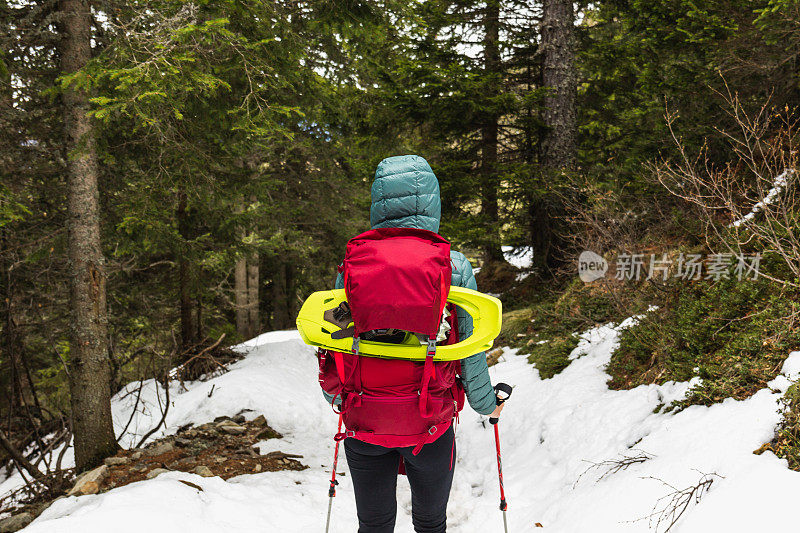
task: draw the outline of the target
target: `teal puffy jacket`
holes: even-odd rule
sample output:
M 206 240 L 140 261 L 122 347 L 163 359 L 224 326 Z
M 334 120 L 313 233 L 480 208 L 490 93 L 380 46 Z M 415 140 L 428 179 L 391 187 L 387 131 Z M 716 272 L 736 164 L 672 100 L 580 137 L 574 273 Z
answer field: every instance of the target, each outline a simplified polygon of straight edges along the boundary
M 439 183 L 427 161 L 422 157 L 413 155 L 385 158 L 377 167 L 371 193 L 370 220 L 373 228 L 396 227 L 420 228 L 438 233 L 441 215 L 441 205 Z M 462 360 L 461 377 L 469 404 L 478 413 L 486 415 L 495 409 L 495 395 L 490 380 L 485 353 L 481 352 Z M 478 290 L 470 262 L 462 253 L 451 250 L 452 285 Z M 457 311 L 460 340 L 472 335 L 473 328 L 472 317 L 460 308 Z M 341 273 L 336 278 L 335 288 L 343 288 L 343 279 Z M 333 398 L 325 394 L 329 403 Z

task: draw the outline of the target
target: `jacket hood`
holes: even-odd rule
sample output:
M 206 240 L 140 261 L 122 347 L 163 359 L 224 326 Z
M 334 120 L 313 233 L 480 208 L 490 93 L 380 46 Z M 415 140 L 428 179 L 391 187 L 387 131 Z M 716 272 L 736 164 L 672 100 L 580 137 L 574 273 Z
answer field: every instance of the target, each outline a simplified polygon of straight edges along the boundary
M 441 205 L 439 183 L 430 166 L 424 158 L 416 155 L 405 155 L 386 158 L 377 167 L 371 190 L 371 198 L 370 221 L 373 228 L 398 227 L 423 229 L 438 233 L 441 215 Z

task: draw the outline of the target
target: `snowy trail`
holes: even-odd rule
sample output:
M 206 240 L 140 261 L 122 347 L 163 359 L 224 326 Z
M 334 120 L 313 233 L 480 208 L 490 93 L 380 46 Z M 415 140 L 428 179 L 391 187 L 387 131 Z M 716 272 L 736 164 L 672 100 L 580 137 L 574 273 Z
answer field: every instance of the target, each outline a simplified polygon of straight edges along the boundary
M 699 505 L 690 506 L 673 532 L 794 530 L 797 522 L 791 510 L 800 491 L 800 475 L 770 453 L 755 456 L 751 452 L 770 438 L 779 418 L 777 401 L 790 382 L 784 375 L 746 401 L 729 400 L 711 407 L 692 407 L 676 415 L 653 413 L 655 408 L 685 395 L 690 383 L 641 386 L 629 391 L 609 391 L 603 369 L 616 345 L 620 328 L 630 324 L 631 318 L 619 327 L 603 326 L 586 332 L 572 356 L 573 364 L 552 379 L 543 381 L 523 357 L 508 349 L 491 370 L 493 382 L 504 381 L 517 387 L 500 423 L 510 532 L 537 531 L 537 521 L 549 532 L 653 532 L 645 518 L 670 490 L 659 479 L 680 489 L 695 484 L 704 472 L 720 474 Z M 210 381 L 187 384 L 188 392 L 172 388 L 167 434 L 190 422 L 200 423 L 251 408 L 250 418 L 262 413 L 285 438 L 260 442 L 262 454 L 275 450 L 302 454 L 309 469 L 240 476 L 228 481 L 175 472 L 97 495 L 59 499 L 24 531 L 28 533 L 159 532 L 292 532 L 323 531 L 336 418 L 319 393 L 315 355 L 293 331 L 267 333 L 242 345 L 249 356 L 232 366 L 231 371 Z M 457 464 L 449 511 L 449 532 L 502 532 L 492 430 L 482 417 L 466 408 L 457 431 Z M 333 511 L 332 532 L 354 532 L 357 526 L 349 475 L 341 476 Z M 617 458 L 632 448 L 650 453 L 654 458 L 598 480 L 605 470 L 589 468 L 592 463 Z M 140 435 L 148 430 L 158 413 L 155 386 L 151 381 L 142 395 L 147 409 L 135 417 L 132 430 Z M 406 480 L 399 479 L 397 531 L 410 531 L 410 494 Z M 134 398 L 123 391 L 114 399 L 114 414 L 120 430 L 130 415 Z M 800 351 L 788 358 L 783 370 L 792 380 L 800 377 Z M 178 482 L 186 479 L 204 488 L 202 492 Z M 0 485 L 2 493 L 15 483 L 14 477 Z M 347 471 L 342 457 L 339 472 Z

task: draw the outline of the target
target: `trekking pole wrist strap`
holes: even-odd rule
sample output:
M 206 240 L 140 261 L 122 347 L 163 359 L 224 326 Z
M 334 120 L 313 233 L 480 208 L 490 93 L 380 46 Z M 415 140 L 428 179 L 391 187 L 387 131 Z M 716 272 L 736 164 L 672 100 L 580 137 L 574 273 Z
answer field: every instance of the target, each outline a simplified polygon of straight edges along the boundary
M 496 405 L 499 406 L 503 404 L 510 396 L 514 389 L 509 385 L 505 383 L 497 383 L 494 387 L 495 392 L 496 396 Z M 494 425 L 499 422 L 499 417 L 490 417 L 489 420 L 490 424 Z
M 509 398 L 513 391 L 513 387 L 505 383 L 497 383 L 494 387 L 496 398 L 496 405 L 501 405 Z

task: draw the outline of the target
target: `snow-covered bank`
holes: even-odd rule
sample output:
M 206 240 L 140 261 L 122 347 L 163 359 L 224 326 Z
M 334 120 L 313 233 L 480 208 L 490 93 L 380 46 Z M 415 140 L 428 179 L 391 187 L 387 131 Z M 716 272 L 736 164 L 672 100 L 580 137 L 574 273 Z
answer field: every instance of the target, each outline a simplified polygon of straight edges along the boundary
M 779 418 L 777 400 L 790 383 L 783 375 L 770 384 L 777 392 L 764 389 L 746 401 L 729 400 L 711 407 L 691 407 L 676 415 L 653 412 L 659 406 L 684 396 L 690 383 L 641 386 L 629 391 L 609 391 L 603 369 L 617 343 L 619 331 L 621 327 L 602 326 L 585 333 L 569 367 L 550 380 L 542 380 L 523 357 L 508 349 L 491 371 L 493 380 L 515 384 L 514 396 L 505 409 L 500 427 L 510 532 L 530 531 L 540 522 L 547 531 L 570 532 L 650 531 L 646 517 L 670 490 L 664 483 L 682 489 L 698 482 L 702 473 L 719 475 L 699 504 L 690 506 L 673 532 L 793 530 L 797 527 L 791 504 L 800 492 L 800 476 L 771 454 L 753 455 L 752 451 L 770 438 Z M 194 532 L 322 531 L 327 503 L 327 478 L 331 462 L 336 418 L 318 392 L 316 358 L 294 332 L 272 332 L 243 344 L 249 356 L 233 365 L 230 372 L 208 381 L 186 384 L 188 391 L 172 388 L 167 433 L 189 422 L 200 423 L 249 408 L 251 418 L 262 412 L 284 438 L 261 442 L 262 454 L 275 450 L 302 454 L 309 469 L 245 475 L 226 481 L 183 473 L 170 473 L 101 494 L 59 500 L 40 516 L 25 532 L 152 532 L 186 530 Z M 492 430 L 481 417 L 466 409 L 457 430 L 457 465 L 449 512 L 449 531 L 464 533 L 502 531 Z M 357 529 L 349 476 L 343 475 L 334 506 L 332 532 L 351 532 Z M 130 428 L 142 436 L 160 415 L 153 382 L 142 393 L 146 412 L 137 414 Z M 651 459 L 599 479 L 607 469 L 591 465 L 637 451 L 652 455 Z M 410 531 L 410 492 L 405 481 L 399 482 L 397 531 Z M 122 393 L 114 399 L 114 415 L 120 430 L 129 418 L 136 395 Z M 794 380 L 800 375 L 800 353 L 792 354 L 783 369 Z M 176 480 L 184 479 L 203 487 L 201 492 Z

